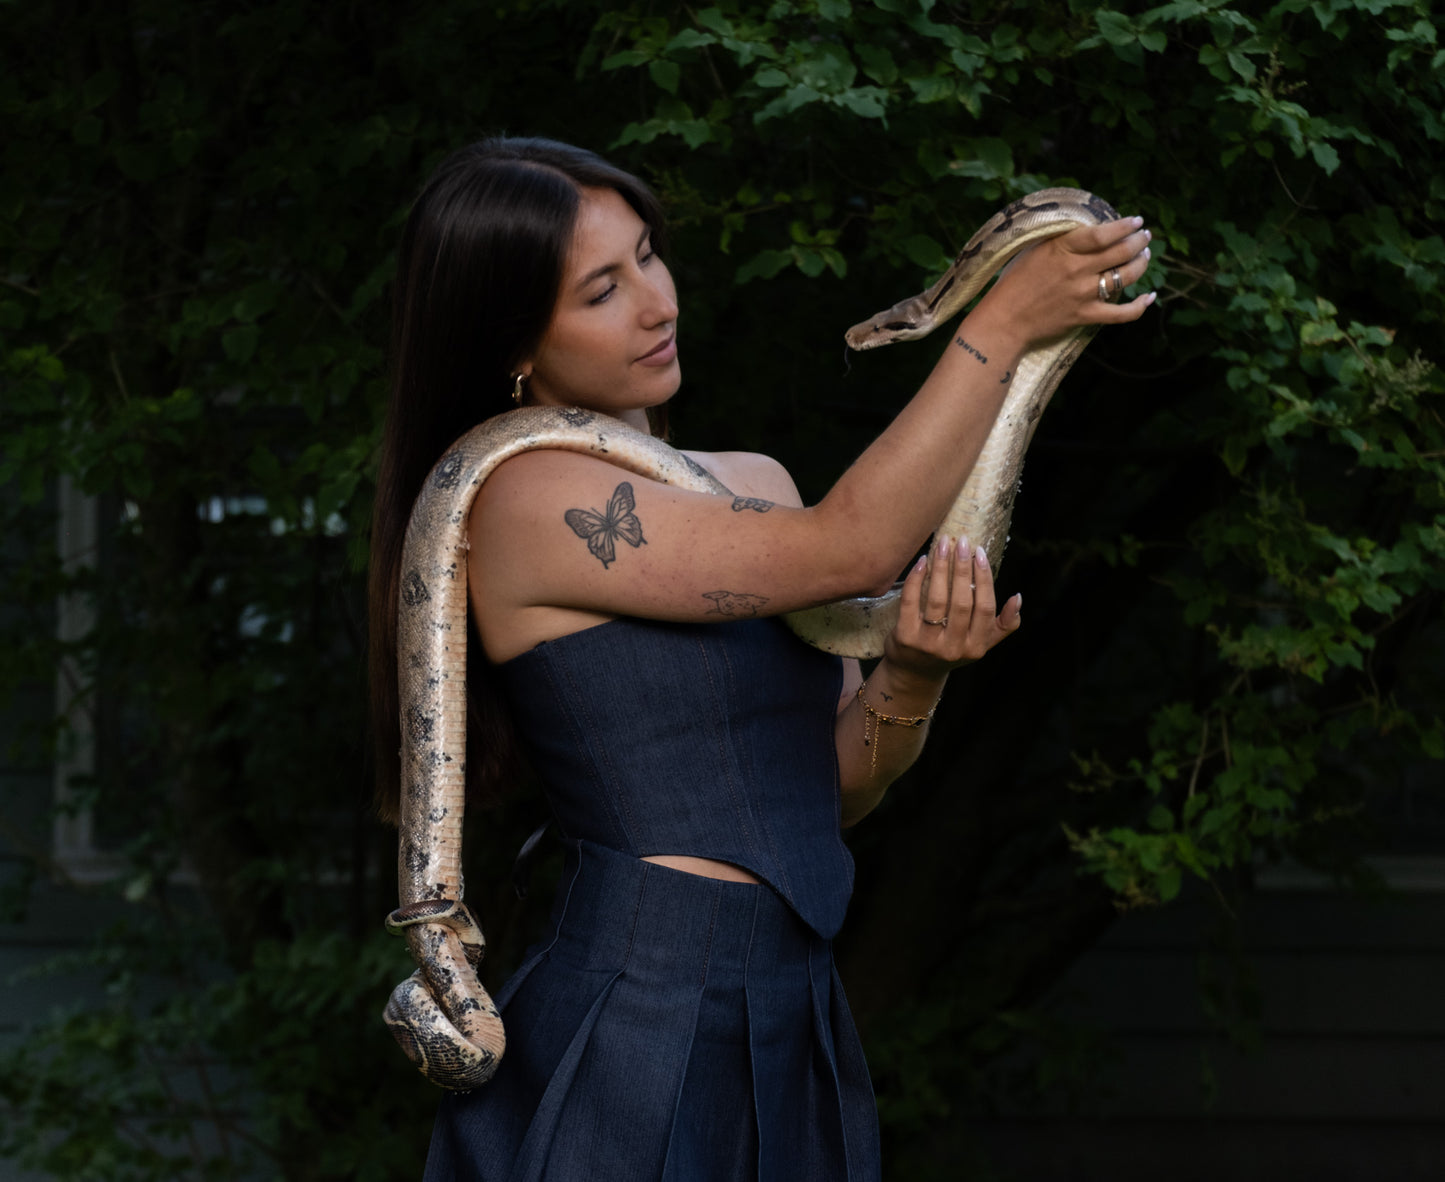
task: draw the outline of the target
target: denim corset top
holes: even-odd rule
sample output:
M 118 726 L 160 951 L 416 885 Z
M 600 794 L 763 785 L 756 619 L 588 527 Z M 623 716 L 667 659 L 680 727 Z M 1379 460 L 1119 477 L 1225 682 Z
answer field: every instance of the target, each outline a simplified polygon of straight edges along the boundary
M 621 618 L 544 643 L 497 668 L 523 741 L 534 763 L 562 834 L 640 857 L 659 854 L 690 855 L 734 863 L 766 882 L 820 935 L 830 939 L 841 925 L 853 882 L 853 860 L 842 841 L 834 726 L 842 675 L 841 661 L 802 644 L 776 619 L 753 619 L 714 624 L 679 624 Z

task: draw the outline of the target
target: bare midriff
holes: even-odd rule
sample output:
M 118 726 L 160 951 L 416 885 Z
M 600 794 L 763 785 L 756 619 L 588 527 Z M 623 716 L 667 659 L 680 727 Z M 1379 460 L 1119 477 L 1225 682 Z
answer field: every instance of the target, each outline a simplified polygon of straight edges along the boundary
M 727 881 L 750 883 L 758 883 L 759 879 L 748 871 L 729 863 L 700 857 L 680 855 L 650 855 L 640 859 L 694 875 Z

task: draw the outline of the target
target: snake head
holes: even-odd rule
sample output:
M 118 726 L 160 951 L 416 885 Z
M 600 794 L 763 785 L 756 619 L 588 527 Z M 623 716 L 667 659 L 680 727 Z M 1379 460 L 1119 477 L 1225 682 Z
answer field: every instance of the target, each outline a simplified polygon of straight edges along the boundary
M 863 351 L 888 345 L 899 341 L 917 339 L 927 335 L 930 329 L 919 327 L 919 321 L 902 310 L 905 305 L 899 305 L 852 327 L 845 333 L 845 341 L 851 350 Z

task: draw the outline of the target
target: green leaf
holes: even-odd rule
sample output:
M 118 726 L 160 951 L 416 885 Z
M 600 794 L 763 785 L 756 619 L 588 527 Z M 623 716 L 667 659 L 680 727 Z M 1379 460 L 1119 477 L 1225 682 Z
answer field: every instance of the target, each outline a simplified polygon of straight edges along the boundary
M 969 152 L 988 170 L 983 175 L 994 177 L 1008 177 L 1014 174 L 1014 164 L 1011 146 L 1004 140 L 994 136 L 969 140 Z
M 1100 32 L 1108 43 L 1117 47 L 1131 45 L 1136 42 L 1137 37 L 1131 20 L 1123 14 L 1112 10 L 1101 8 L 1094 13 L 1095 22 Z
M 1322 141 L 1314 141 L 1309 146 L 1309 150 L 1315 161 L 1328 175 L 1332 175 L 1338 168 L 1340 164 L 1340 158 L 1336 149 L 1331 145 Z
M 1316 348 L 1324 344 L 1344 339 L 1344 334 L 1334 322 L 1325 323 L 1312 321 L 1302 325 L 1300 329 L 1300 342 L 1303 346 Z
M 686 50 L 697 49 L 717 43 L 718 39 L 714 34 L 706 33 L 696 29 L 684 29 L 678 33 L 668 42 L 663 51 L 664 55 L 670 55 L 679 50 Z
M 812 87 L 802 84 L 793 86 L 754 114 L 754 122 L 758 123 L 788 115 L 807 105 L 820 101 L 824 96 Z
M 921 77 L 913 77 L 905 79 L 917 102 L 923 104 L 935 103 L 951 97 L 955 94 L 955 83 L 952 77 L 948 75 L 934 74 Z
M 651 79 L 657 86 L 671 94 L 676 95 L 680 78 L 680 66 L 676 62 L 658 59 L 650 63 L 648 68 Z
M 794 248 L 793 253 L 795 261 L 800 270 L 810 278 L 815 278 L 821 275 L 827 265 L 827 261 L 821 251 L 812 247 L 801 246 Z
M 602 61 L 601 69 L 610 70 L 641 65 L 647 63 L 652 60 L 652 54 L 639 50 L 625 50 L 608 56 Z
M 892 55 L 888 48 L 867 43 L 860 43 L 854 48 L 866 74 L 876 82 L 883 86 L 891 86 L 898 79 L 898 68 Z
M 754 257 L 743 264 L 737 269 L 734 280 L 735 284 L 741 285 L 754 278 L 772 278 L 795 261 L 791 250 L 780 250 L 770 249 L 758 252 Z
M 860 117 L 882 119 L 886 114 L 886 92 L 874 87 L 852 88 L 837 97 L 837 103 Z
M 929 236 L 921 234 L 914 234 L 902 242 L 902 249 L 910 261 L 929 274 L 940 274 L 950 266 L 953 259 L 936 240 Z

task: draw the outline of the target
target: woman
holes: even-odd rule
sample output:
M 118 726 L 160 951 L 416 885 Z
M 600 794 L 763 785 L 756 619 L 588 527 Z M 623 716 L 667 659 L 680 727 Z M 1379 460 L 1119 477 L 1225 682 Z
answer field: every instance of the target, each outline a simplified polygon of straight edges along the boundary
M 469 596 L 483 658 L 468 672 L 474 719 L 469 772 L 483 789 L 506 780 L 520 740 L 540 776 L 569 853 L 550 932 L 496 996 L 507 1020 L 510 1047 L 493 1081 L 475 1093 L 445 1097 L 428 1160 L 428 1179 L 877 1179 L 877 1124 L 867 1072 L 830 955 L 852 885 L 852 864 L 839 830 L 860 820 L 917 755 L 949 670 L 982 655 L 1020 625 L 1021 596 L 997 610 L 988 556 L 964 539 L 939 538 L 905 578 L 900 621 L 866 684 L 856 666 L 806 648 L 772 616 L 889 586 L 957 494 L 984 441 L 1023 351 L 1078 324 L 1135 320 L 1153 299 L 1102 303 L 1099 276 L 1117 269 L 1127 286 L 1145 271 L 1148 235 L 1136 217 L 1074 232 L 1029 251 L 976 306 L 915 398 L 817 506 L 805 508 L 785 470 L 762 455 L 693 453 L 734 495 L 697 494 L 634 477 L 593 456 L 543 449 L 506 460 L 481 488 L 470 515 Z M 446 160 L 418 198 L 403 236 L 395 301 L 394 376 L 374 531 L 373 618 L 384 807 L 395 815 L 396 688 L 394 620 L 402 530 L 423 477 L 448 445 L 474 423 L 517 404 L 581 408 L 648 431 L 680 384 L 677 293 L 658 252 L 663 226 L 658 204 L 644 185 L 586 152 L 549 141 L 497 139 L 472 146 Z

